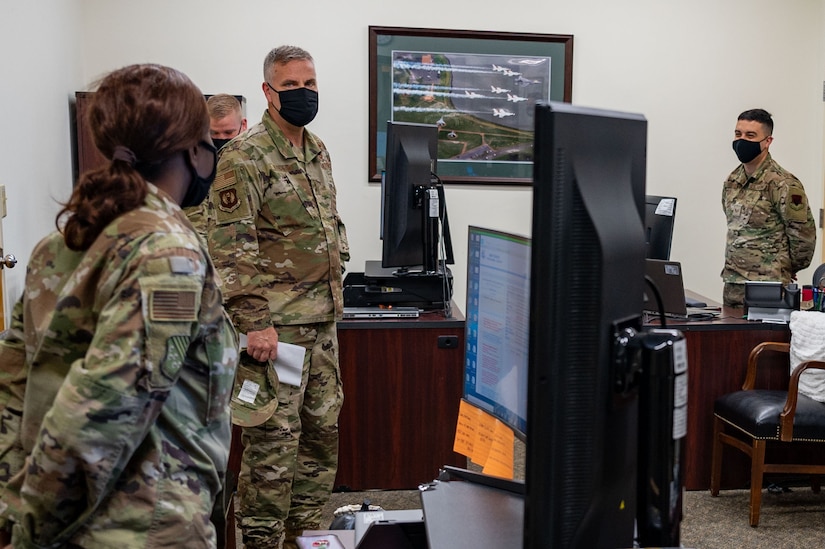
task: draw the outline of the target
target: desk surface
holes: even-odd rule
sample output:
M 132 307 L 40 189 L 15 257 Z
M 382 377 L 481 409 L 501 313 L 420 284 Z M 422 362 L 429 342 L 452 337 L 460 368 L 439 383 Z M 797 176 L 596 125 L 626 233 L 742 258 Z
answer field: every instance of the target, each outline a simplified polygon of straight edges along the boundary
M 446 317 L 444 309 L 421 311 L 418 318 L 382 318 L 360 319 L 344 319 L 336 323 L 338 330 L 367 329 L 374 329 L 384 327 L 396 329 L 401 328 L 409 328 L 464 327 L 465 317 L 453 302 L 450 311 L 450 315 Z
M 758 321 L 750 321 L 746 319 L 742 308 L 735 308 L 723 307 L 718 317 L 707 320 L 674 319 L 669 317 L 666 321 L 666 327 L 686 331 L 773 331 L 781 333 L 789 331 L 788 325 L 784 323 L 773 323 Z M 655 327 L 661 326 L 657 317 L 649 317 L 645 325 Z
M 706 303 L 708 311 L 718 312 L 718 316 L 712 319 L 695 320 L 666 318 L 666 327 L 685 331 L 722 331 L 733 330 L 738 331 L 742 330 L 788 332 L 788 324 L 769 323 L 758 321 L 750 321 L 746 319 L 744 309 L 740 307 L 727 307 L 706 297 L 689 290 L 685 290 L 686 296 Z M 647 315 L 645 322 L 646 326 L 656 327 L 660 325 L 658 315 Z

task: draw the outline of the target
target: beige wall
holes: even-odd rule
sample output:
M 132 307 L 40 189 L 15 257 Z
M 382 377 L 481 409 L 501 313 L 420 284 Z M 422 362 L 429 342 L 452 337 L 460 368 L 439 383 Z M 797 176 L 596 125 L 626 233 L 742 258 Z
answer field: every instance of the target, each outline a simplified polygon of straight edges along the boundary
M 227 92 L 246 95 L 250 122 L 257 122 L 266 104 L 260 89 L 263 56 L 271 47 L 290 42 L 309 49 L 316 58 L 321 94 L 321 111 L 311 127 L 330 147 L 339 191 L 339 207 L 348 226 L 353 252 L 349 270 L 360 270 L 365 260 L 378 258 L 379 187 L 367 182 L 367 27 L 371 25 L 574 34 L 573 102 L 581 105 L 642 113 L 649 120 L 648 193 L 678 196 L 677 225 L 672 257 L 683 262 L 688 287 L 719 300 L 725 222 L 720 207 L 721 183 L 737 163 L 730 146 L 737 113 L 760 105 L 775 114 L 774 157 L 802 180 L 817 211 L 822 202 L 823 100 L 825 9 L 819 0 L 706 0 L 548 1 L 515 0 L 493 8 L 475 1 L 420 0 L 413 4 L 359 0 L 319 0 L 309 5 L 269 0 L 246 0 L 232 4 L 207 0 L 145 1 L 79 0 L 40 0 L 36 11 L 20 1 L 0 22 L 0 47 L 18 54 L 4 57 L 0 93 L 12 117 L 12 131 L 0 138 L 0 182 L 9 185 L 10 214 L 6 221 L 6 245 L 24 261 L 35 240 L 52 228 L 54 207 L 43 205 L 70 185 L 66 98 L 106 71 L 133 62 L 159 62 L 184 70 L 207 93 Z M 456 298 L 463 309 L 467 224 L 530 234 L 531 193 L 527 187 L 485 186 L 450 186 L 447 195 L 456 256 Z M 15 271 L 11 284 L 20 293 L 22 269 Z M 806 282 L 813 270 L 800 276 Z
M 0 126 L 0 183 L 6 186 L 8 216 L 3 220 L 5 252 L 14 254 L 20 262 L 14 269 L 6 269 L 6 312 L 22 292 L 26 262 L 35 243 L 54 226 L 54 216 L 57 211 L 56 200 L 66 200 L 71 190 L 71 168 L 69 94 L 83 83 L 80 72 L 80 53 L 77 38 L 81 32 L 79 0 L 46 0 L 42 2 L 14 2 L 3 0 L 0 21 L 0 102 L 3 111 Z

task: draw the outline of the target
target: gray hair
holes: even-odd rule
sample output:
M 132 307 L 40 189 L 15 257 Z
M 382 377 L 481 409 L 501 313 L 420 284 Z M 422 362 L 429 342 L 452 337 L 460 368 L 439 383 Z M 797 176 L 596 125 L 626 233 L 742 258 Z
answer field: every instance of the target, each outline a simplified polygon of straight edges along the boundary
M 283 45 L 273 49 L 269 52 L 265 58 L 263 66 L 263 72 L 264 78 L 268 83 L 271 76 L 272 68 L 277 64 L 284 64 L 293 60 L 306 60 L 315 62 L 309 52 L 296 46 Z

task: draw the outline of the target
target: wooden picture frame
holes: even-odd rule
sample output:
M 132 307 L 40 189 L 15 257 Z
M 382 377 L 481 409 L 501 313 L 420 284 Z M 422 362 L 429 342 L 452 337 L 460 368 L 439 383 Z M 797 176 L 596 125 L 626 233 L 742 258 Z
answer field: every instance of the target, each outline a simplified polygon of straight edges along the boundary
M 573 35 L 566 35 L 369 26 L 369 182 L 379 182 L 384 168 L 387 121 L 435 124 L 439 130 L 438 176 L 446 183 L 517 184 L 523 185 L 532 183 L 532 159 L 534 103 L 552 101 L 571 102 Z

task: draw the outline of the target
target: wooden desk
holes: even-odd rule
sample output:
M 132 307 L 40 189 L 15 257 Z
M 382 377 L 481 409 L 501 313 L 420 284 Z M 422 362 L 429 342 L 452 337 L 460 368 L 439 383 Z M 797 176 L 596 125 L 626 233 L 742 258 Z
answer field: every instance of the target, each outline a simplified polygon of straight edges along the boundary
M 718 319 L 711 321 L 682 321 L 668 320 L 667 327 L 680 330 L 686 338 L 689 364 L 688 399 L 688 424 L 685 451 L 685 488 L 689 490 L 709 489 L 713 437 L 712 431 L 714 401 L 721 395 L 741 389 L 746 374 L 748 355 L 754 346 L 765 341 L 790 342 L 790 333 L 788 325 L 746 321 L 743 317 L 744 311 L 740 308 L 723 307 Z M 726 451 L 724 457 L 723 488 L 744 488 L 749 479 L 749 462 L 743 453 Z M 757 388 L 786 389 L 789 378 L 789 368 L 786 355 L 774 353 L 764 358 L 776 361 L 775 367 L 760 369 L 761 374 L 757 381 Z M 819 459 L 823 459 L 822 449 L 816 451 Z
M 341 373 L 344 387 L 344 403 L 339 422 L 340 442 L 336 488 L 340 490 L 393 489 L 415 489 L 420 484 L 432 481 L 444 465 L 466 467 L 466 458 L 452 451 L 459 404 L 463 390 L 464 316 L 453 306 L 453 318 L 445 319 L 442 312 L 427 312 L 416 319 L 368 320 L 345 320 L 338 323 Z

